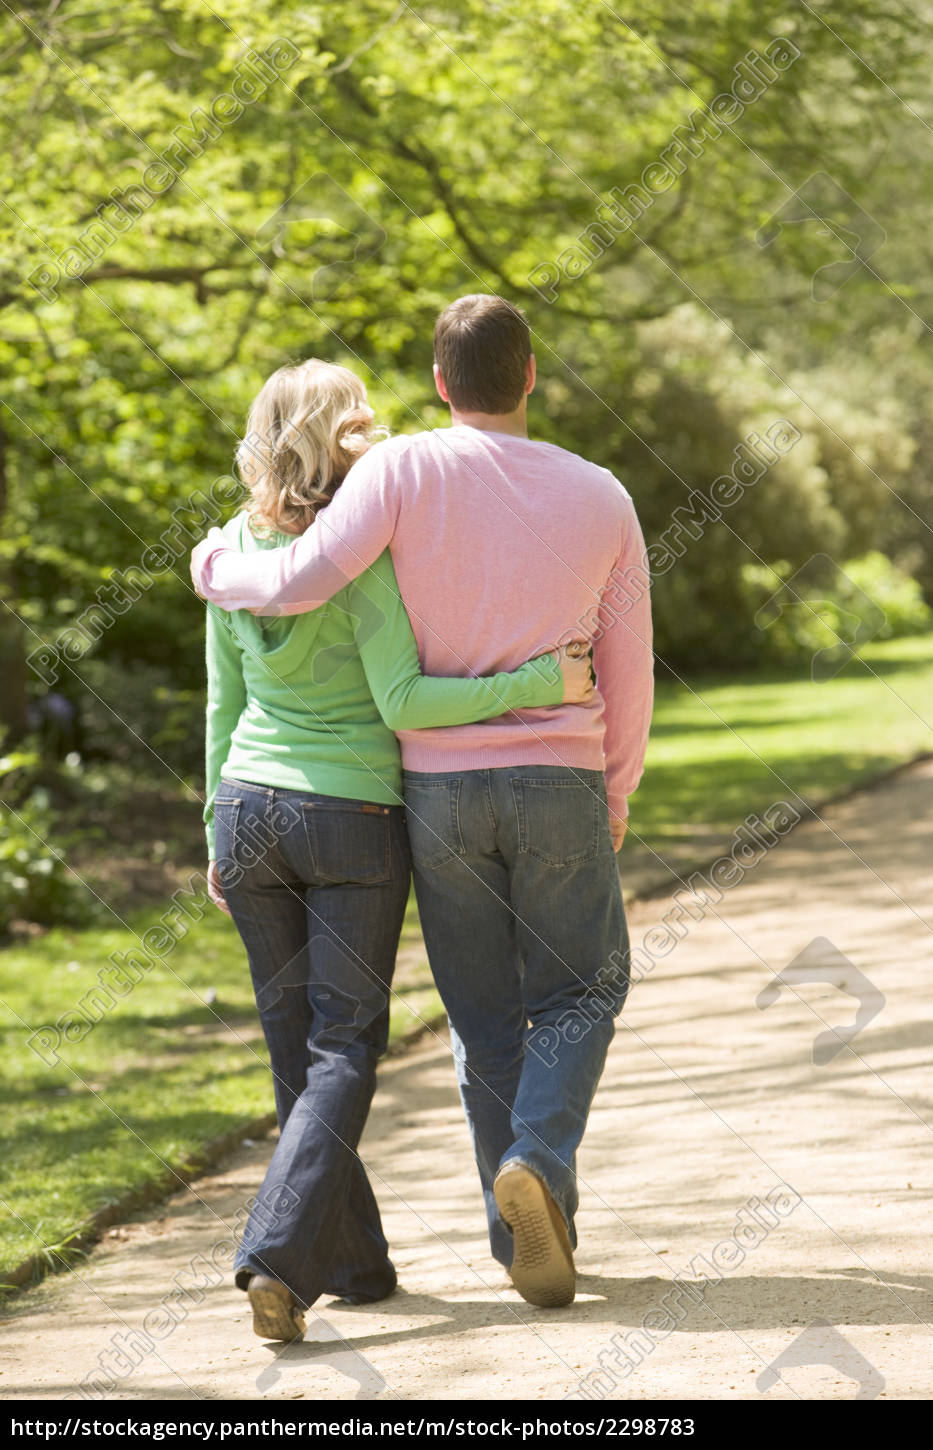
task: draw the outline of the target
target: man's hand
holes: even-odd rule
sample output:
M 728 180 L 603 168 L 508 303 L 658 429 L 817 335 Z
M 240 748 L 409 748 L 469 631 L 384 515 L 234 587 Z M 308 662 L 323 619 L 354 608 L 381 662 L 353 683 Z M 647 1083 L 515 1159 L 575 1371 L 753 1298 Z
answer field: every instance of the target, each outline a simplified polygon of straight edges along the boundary
M 560 648 L 557 653 L 559 666 L 564 683 L 563 703 L 580 704 L 588 704 L 593 698 L 594 690 L 589 645 L 582 641 L 574 641 Z
M 623 843 L 628 824 L 628 820 L 622 820 L 614 817 L 610 817 L 610 830 L 613 849 L 617 854 Z
M 226 902 L 216 860 L 209 861 L 207 876 L 208 893 L 212 902 L 224 913 L 231 917 L 230 909 Z

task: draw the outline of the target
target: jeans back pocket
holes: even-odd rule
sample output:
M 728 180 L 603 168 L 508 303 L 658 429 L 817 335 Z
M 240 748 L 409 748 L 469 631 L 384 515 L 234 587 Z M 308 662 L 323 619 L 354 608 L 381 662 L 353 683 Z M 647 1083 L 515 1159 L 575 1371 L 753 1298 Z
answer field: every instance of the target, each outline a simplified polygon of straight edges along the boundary
M 393 807 L 363 801 L 328 799 L 302 802 L 302 814 L 314 877 L 325 884 L 374 885 L 390 881 L 392 873 L 392 844 L 390 818 Z
M 559 779 L 516 777 L 510 781 L 517 818 L 520 851 L 551 867 L 577 866 L 594 859 L 599 853 L 604 823 L 608 840 L 607 808 L 601 778 L 596 786 L 587 779 Z M 586 771 L 586 778 L 595 773 Z
M 459 798 L 462 781 L 458 778 L 442 777 L 436 780 L 409 780 L 406 776 L 404 786 L 406 815 L 414 865 L 427 869 L 436 869 L 465 854 L 459 820 Z

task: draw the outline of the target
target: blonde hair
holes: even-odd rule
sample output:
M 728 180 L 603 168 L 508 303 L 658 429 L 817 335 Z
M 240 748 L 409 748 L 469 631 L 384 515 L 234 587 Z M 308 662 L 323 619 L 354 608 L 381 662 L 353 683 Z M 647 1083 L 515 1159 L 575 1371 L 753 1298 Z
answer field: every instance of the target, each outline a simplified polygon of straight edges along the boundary
M 249 411 L 246 436 L 237 449 L 238 471 L 250 494 L 247 511 L 252 532 L 302 533 L 331 499 L 355 460 L 385 431 L 373 428 L 373 416 L 362 381 L 349 369 L 314 358 L 279 369 L 266 381 Z

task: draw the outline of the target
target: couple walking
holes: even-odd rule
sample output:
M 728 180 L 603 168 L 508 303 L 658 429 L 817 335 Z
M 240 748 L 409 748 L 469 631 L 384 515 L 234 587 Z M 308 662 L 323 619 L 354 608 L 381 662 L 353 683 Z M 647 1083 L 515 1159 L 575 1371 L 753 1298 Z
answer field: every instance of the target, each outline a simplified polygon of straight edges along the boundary
M 559 1307 L 574 1299 L 575 1158 L 628 981 L 628 943 L 616 858 L 643 761 L 653 694 L 649 604 L 644 587 L 644 543 L 630 498 L 612 474 L 561 448 L 527 438 L 526 401 L 536 379 L 528 325 L 516 307 L 493 295 L 460 297 L 441 314 L 435 328 L 435 385 L 451 411 L 451 427 L 378 442 L 363 384 L 347 369 L 313 360 L 275 372 L 257 397 L 237 460 L 249 494 L 246 510 L 195 548 L 191 575 L 208 608 L 207 822 L 213 899 L 230 912 L 244 941 L 273 1071 L 280 1137 L 238 1253 L 236 1283 L 249 1293 L 256 1332 L 273 1340 L 300 1336 L 304 1310 L 324 1293 L 363 1303 L 390 1295 L 397 1283 L 372 1190 L 357 1152 L 387 1039 L 389 989 L 412 874 L 431 968 L 449 1018 L 454 1061 L 484 1194 L 492 1252 L 529 1303 Z

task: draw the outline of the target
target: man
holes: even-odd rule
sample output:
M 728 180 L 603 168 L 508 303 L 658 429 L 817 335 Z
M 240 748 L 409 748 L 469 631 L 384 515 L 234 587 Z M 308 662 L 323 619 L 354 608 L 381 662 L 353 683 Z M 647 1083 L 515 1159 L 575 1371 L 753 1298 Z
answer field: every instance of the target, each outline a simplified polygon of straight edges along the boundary
M 557 1307 L 574 1299 L 575 1157 L 628 983 L 628 940 L 615 856 L 626 829 L 629 796 L 641 775 L 653 698 L 650 609 L 643 539 L 630 497 L 610 473 L 560 448 L 527 438 L 526 405 L 536 379 L 528 325 L 518 309 L 495 295 L 462 296 L 442 313 L 435 328 L 435 379 L 439 395 L 451 406 L 451 428 L 391 439 L 363 456 L 312 528 L 286 549 L 245 555 L 229 551 L 216 530 L 194 552 L 192 574 L 199 592 L 224 608 L 288 614 L 318 607 L 390 547 L 401 594 L 411 617 L 425 672 L 460 675 L 508 669 L 562 641 L 590 640 L 597 687 L 593 705 L 516 711 L 476 725 L 400 732 L 416 892 L 432 970 L 448 1013 L 460 1087 L 485 1197 L 492 1250 L 528 1302 Z

